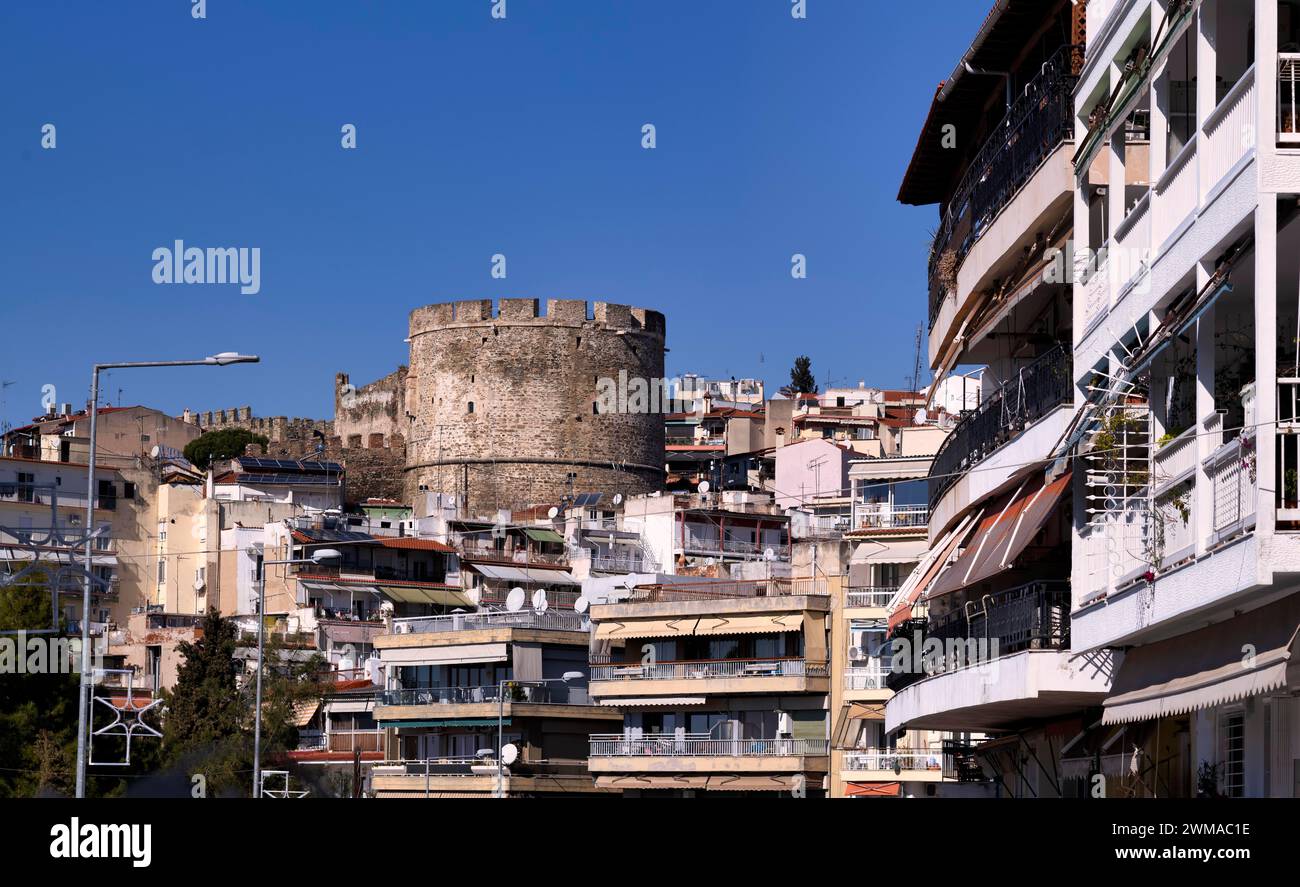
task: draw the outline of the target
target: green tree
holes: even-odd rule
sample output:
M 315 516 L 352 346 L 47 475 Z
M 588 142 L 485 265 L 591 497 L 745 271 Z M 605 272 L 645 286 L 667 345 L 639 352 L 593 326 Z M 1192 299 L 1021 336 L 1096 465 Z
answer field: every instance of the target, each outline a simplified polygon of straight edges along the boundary
M 185 766 L 205 776 L 209 792 L 215 793 L 241 789 L 242 772 L 251 768 L 251 733 L 245 729 L 246 712 L 238 684 L 238 663 L 235 657 L 237 633 L 235 624 L 224 618 L 213 608 L 201 620 L 195 641 L 178 643 L 177 651 L 183 658 L 174 687 L 164 693 L 163 749 L 169 764 Z
M 818 386 L 811 370 L 811 359 L 806 356 L 797 356 L 790 373 L 790 387 L 795 394 L 818 394 Z
M 257 443 L 265 454 L 268 438 L 242 428 L 230 428 L 205 433 L 187 444 L 183 451 L 184 457 L 200 469 L 208 469 L 214 461 L 243 455 L 248 444 Z

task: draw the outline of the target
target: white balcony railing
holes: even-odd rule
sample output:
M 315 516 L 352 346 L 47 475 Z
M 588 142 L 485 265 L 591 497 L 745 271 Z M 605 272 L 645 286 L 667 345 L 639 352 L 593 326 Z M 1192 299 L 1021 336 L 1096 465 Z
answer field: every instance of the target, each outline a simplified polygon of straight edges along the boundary
M 1256 88 L 1255 69 L 1253 65 L 1237 82 L 1208 117 L 1202 129 L 1203 139 L 1198 147 L 1201 182 L 1200 193 L 1202 202 L 1206 201 L 1213 190 L 1236 165 L 1254 149 L 1256 134 Z
M 844 669 L 844 685 L 846 690 L 882 690 L 886 688 L 887 669 L 880 659 L 851 661 L 850 665 Z
M 812 662 L 796 657 L 791 658 L 661 661 L 650 664 L 635 661 L 617 662 L 594 659 L 590 664 L 590 676 L 592 681 L 629 681 L 725 678 L 826 676 L 828 672 L 826 662 Z
M 897 592 L 897 586 L 885 586 L 857 587 L 849 586 L 845 594 L 845 608 L 886 608 Z
M 853 522 L 856 529 L 923 528 L 927 526 L 929 517 L 928 505 L 892 505 L 885 503 L 857 503 L 855 507 Z
M 590 739 L 590 757 L 769 757 L 824 756 L 829 753 L 829 741 L 824 739 L 775 738 L 725 739 L 715 738 L 709 734 L 646 734 L 635 736 L 620 734 L 591 734 Z
M 941 750 L 898 748 L 896 749 L 869 749 L 846 751 L 842 759 L 842 769 L 852 771 L 885 772 L 895 772 L 905 770 L 941 771 L 943 766 L 943 756 Z
M 1156 184 L 1152 226 L 1152 242 L 1156 249 L 1161 249 L 1169 238 L 1196 209 L 1198 201 L 1197 153 L 1199 149 L 1199 137 L 1195 135 L 1174 159 Z

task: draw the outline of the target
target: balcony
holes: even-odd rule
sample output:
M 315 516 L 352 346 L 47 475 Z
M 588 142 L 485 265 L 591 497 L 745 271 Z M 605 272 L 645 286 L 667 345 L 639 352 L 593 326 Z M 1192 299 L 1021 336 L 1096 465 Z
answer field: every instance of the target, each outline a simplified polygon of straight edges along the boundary
M 397 635 L 470 631 L 488 629 L 516 628 L 531 629 L 548 629 L 568 631 L 584 631 L 584 619 L 582 615 L 572 611 L 571 605 L 567 610 L 548 610 L 540 613 L 529 610 L 453 614 L 449 615 L 394 619 L 392 634 Z
M 759 580 L 738 580 L 692 583 L 671 583 L 642 586 L 632 589 L 630 595 L 623 603 L 631 604 L 644 603 L 668 603 L 682 601 L 720 601 L 728 599 L 768 598 L 786 596 L 824 596 L 828 594 L 827 582 L 821 579 L 802 579 L 774 578 Z
M 924 622 L 915 619 L 891 634 L 891 653 L 909 666 L 890 673 L 889 685 L 895 692 L 886 710 L 886 730 L 923 729 L 966 731 L 1002 730 L 1027 720 L 1048 719 L 1101 703 L 1113 676 L 1112 654 L 1107 650 L 1083 657 L 1071 655 L 1070 593 L 1068 581 L 1041 581 L 970 600 L 965 606 Z
M 1069 347 L 1061 343 L 1019 371 L 1016 377 L 1003 384 L 976 408 L 961 419 L 940 446 L 930 469 L 930 508 L 934 509 L 941 498 L 962 476 L 1032 425 L 1060 406 L 1073 402 L 1072 357 Z
M 488 608 L 505 607 L 509 593 L 509 588 L 500 585 L 494 586 L 483 585 L 478 590 L 478 606 Z M 576 602 L 581 595 L 577 592 L 548 588 L 546 591 L 548 607 L 555 610 L 572 611 Z
M 929 508 L 925 505 L 891 505 L 887 503 L 855 503 L 853 517 L 853 528 L 857 530 L 888 530 L 909 528 L 924 529 L 928 526 Z
M 598 555 L 591 557 L 591 570 L 599 572 L 626 573 L 655 573 L 659 571 L 661 565 L 650 556 L 642 554 L 634 555 Z
M 556 759 L 532 761 L 520 760 L 501 769 L 502 783 L 497 785 L 497 764 L 492 757 L 442 757 L 433 759 L 385 761 L 372 769 L 372 784 L 379 797 L 432 798 L 461 797 L 467 798 L 510 797 L 527 797 L 543 795 L 572 795 L 576 793 L 619 793 L 616 789 L 598 788 L 584 761 Z
M 417 688 L 385 690 L 381 696 L 381 704 L 385 706 L 427 706 L 496 703 L 503 698 L 501 685 L 490 686 Z M 504 701 L 512 703 L 550 704 L 559 705 L 586 705 L 590 703 L 586 689 L 559 683 L 551 684 L 506 681 L 504 689 Z
M 361 751 L 365 755 L 382 754 L 384 750 L 384 731 L 380 729 L 374 730 L 352 730 L 324 732 L 319 730 L 299 730 L 296 752 L 337 754 L 350 756 L 356 751 Z
M 1292 53 L 1278 52 L 1277 99 L 1278 103 L 1276 124 L 1277 142 L 1280 146 L 1292 146 L 1300 144 L 1300 53 Z
M 881 609 L 887 607 L 898 592 L 898 586 L 850 586 L 846 589 L 844 605 L 846 609 L 863 608 Z
M 1002 122 L 976 154 L 949 201 L 932 244 L 929 263 L 930 296 L 929 319 L 932 330 L 938 319 L 943 300 L 964 258 L 1002 210 L 1060 145 L 1073 137 L 1073 92 L 1077 79 L 1073 72 L 1074 57 L 1081 47 L 1063 46 L 1027 85 Z
M 806 739 L 784 738 L 718 739 L 709 734 L 644 734 L 634 737 L 623 734 L 593 734 L 590 738 L 590 758 L 780 758 L 825 756 L 829 754 L 829 741 L 824 739 Z
M 939 781 L 947 777 L 944 771 L 944 757 L 939 748 L 916 748 L 900 747 L 892 749 L 857 749 L 844 752 L 841 761 L 841 770 L 845 772 L 845 781 L 868 779 L 914 781 Z
M 712 678 L 767 678 L 812 676 L 825 678 L 829 673 L 827 663 L 808 661 L 798 657 L 671 661 L 643 664 L 638 661 L 617 662 L 605 657 L 593 657 L 590 662 L 592 682 L 621 682 L 707 679 Z
M 467 539 L 461 542 L 461 552 L 467 559 L 519 564 L 549 564 L 559 566 L 569 566 L 568 552 L 544 553 L 535 550 L 500 548 L 489 542 L 474 541 Z

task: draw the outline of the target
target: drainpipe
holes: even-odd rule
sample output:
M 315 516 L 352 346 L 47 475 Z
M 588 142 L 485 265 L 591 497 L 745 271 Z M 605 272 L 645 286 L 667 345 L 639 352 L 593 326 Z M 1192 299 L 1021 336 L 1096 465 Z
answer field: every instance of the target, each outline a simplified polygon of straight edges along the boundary
M 963 73 L 996 73 L 994 72 L 984 72 L 974 69 L 970 63 L 979 51 L 1010 5 L 1011 0 L 997 0 L 968 49 L 939 92 L 937 101 L 945 102 Z M 1008 83 L 1008 107 L 1010 106 L 1009 87 Z

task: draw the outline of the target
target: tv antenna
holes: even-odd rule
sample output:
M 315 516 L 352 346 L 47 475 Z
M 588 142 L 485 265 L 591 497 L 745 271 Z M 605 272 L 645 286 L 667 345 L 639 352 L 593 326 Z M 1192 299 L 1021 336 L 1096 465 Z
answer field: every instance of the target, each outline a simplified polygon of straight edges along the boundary
M 922 349 L 923 325 L 918 324 L 915 335 L 914 360 L 913 373 L 911 377 L 910 389 L 913 394 L 920 390 L 920 381 L 922 357 Z

